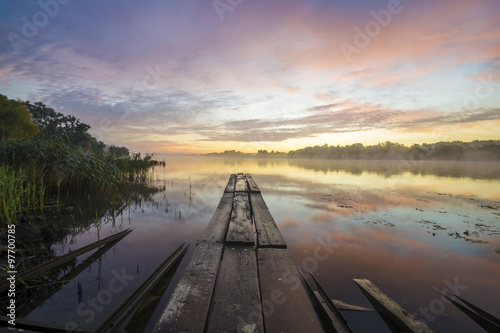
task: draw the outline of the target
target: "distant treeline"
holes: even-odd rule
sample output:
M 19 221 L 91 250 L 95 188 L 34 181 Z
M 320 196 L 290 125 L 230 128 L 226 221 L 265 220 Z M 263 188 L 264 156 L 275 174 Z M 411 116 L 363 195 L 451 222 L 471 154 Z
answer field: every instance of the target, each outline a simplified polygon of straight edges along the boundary
M 321 146 L 307 147 L 300 149 L 290 151 L 287 153 L 274 151 L 260 150 L 255 154 L 247 154 L 233 150 L 228 150 L 221 153 L 212 153 L 207 155 L 215 156 L 238 157 L 252 157 L 291 158 L 307 158 L 365 160 L 396 160 L 403 159 L 419 161 L 422 160 L 437 160 L 492 161 L 500 161 L 500 140 L 495 140 L 479 141 L 477 140 L 472 142 L 464 142 L 460 141 L 417 144 L 409 146 L 388 141 L 375 145 L 365 146 L 360 143 L 343 146 L 338 145 L 336 146 L 325 144 Z

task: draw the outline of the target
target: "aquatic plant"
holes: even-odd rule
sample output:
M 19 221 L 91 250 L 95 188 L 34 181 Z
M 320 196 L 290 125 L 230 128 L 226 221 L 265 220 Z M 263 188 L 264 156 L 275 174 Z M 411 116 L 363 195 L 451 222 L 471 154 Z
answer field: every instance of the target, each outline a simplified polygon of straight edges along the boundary
M 35 179 L 30 176 L 22 169 L 15 170 L 7 166 L 0 166 L 0 219 L 10 223 L 17 223 L 20 216 L 29 214 L 29 212 L 38 209 L 43 210 L 45 193 L 46 188 L 42 178 Z

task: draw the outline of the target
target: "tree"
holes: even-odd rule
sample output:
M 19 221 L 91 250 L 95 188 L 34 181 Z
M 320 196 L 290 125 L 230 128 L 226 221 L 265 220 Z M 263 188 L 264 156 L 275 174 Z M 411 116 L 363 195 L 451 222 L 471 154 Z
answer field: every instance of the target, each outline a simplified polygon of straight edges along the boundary
M 114 145 L 111 145 L 108 149 L 108 153 L 111 155 L 118 156 L 116 157 L 123 156 L 129 156 L 130 153 L 128 148 L 124 147 L 118 147 Z
M 88 131 L 91 127 L 90 125 L 80 122 L 80 120 L 70 115 L 66 116 L 61 113 L 57 112 L 40 102 L 32 104 L 28 102 L 25 103 L 26 107 L 30 110 L 33 115 L 33 120 L 36 122 L 43 133 L 50 136 L 57 136 L 62 138 L 66 143 L 80 146 L 95 153 L 103 153 L 105 147 L 104 143 L 98 140 L 88 133 Z
M 0 93 L 0 141 L 11 139 L 26 138 L 31 138 L 40 131 L 36 123 L 32 119 L 32 115 L 22 102 L 10 99 Z

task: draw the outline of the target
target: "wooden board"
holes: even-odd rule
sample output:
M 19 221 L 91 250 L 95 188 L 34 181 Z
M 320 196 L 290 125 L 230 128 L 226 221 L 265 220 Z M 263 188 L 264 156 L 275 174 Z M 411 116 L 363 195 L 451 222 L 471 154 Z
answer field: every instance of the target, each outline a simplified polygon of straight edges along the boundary
M 220 267 L 217 282 L 212 301 L 212 308 L 208 321 L 207 332 L 264 332 L 257 266 L 255 251 L 252 245 L 248 246 L 242 245 L 226 246 Z
M 253 179 L 251 175 L 250 174 L 246 174 L 245 176 L 248 184 L 249 190 L 251 192 L 255 192 L 259 193 L 261 192 L 255 181 Z
M 314 291 L 314 294 L 323 310 L 325 314 L 329 319 L 330 323 L 332 326 L 334 331 L 338 333 L 348 333 L 346 332 L 352 333 L 352 331 L 348 326 L 343 323 L 341 318 L 338 318 L 338 316 L 331 308 L 328 304 L 327 302 L 318 291 Z
M 217 274 L 223 250 L 223 245 L 215 244 L 200 244 L 194 254 L 183 275 L 172 294 L 164 311 L 153 332 L 203 332 L 205 328 Z
M 244 193 L 235 193 L 232 213 L 226 238 L 226 244 L 232 243 L 247 244 L 254 244 L 254 235 L 249 202 L 248 193 L 242 192 Z
M 261 194 L 259 193 L 250 193 L 250 199 L 252 211 L 254 216 L 255 226 L 257 233 L 257 247 L 268 247 L 285 248 L 287 247 L 286 243 L 273 218 Z
M 257 250 L 257 258 L 263 310 L 265 330 L 268 333 L 288 332 L 293 333 L 299 333 L 306 332 L 310 333 L 319 332 L 323 332 L 323 330 L 294 265 L 285 249 L 267 248 L 262 248 Z
M 248 190 L 246 179 L 243 174 L 239 173 L 236 177 L 235 191 L 238 192 L 247 192 Z
M 218 206 L 215 212 L 199 240 L 200 242 L 209 243 L 214 243 L 223 244 L 226 234 L 231 216 L 232 208 L 233 210 L 234 193 L 227 192 L 223 194 Z
M 354 279 L 354 281 L 360 288 L 363 293 L 378 311 L 402 330 L 409 332 L 429 333 L 433 332 L 428 326 L 409 313 L 397 303 L 385 294 L 369 280 L 365 279 Z
M 236 175 L 235 174 L 231 174 L 227 185 L 225 191 L 225 193 L 230 193 L 234 192 L 235 188 L 236 179 Z

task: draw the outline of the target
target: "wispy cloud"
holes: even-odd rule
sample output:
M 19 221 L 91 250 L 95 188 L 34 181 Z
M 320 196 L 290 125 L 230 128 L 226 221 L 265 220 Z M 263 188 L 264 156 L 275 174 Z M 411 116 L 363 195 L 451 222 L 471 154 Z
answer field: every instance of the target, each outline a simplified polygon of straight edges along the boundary
M 33 22 L 33 15 L 42 9 L 35 1 L 22 1 L 0 3 L 0 91 L 12 98 L 40 100 L 61 112 L 75 115 L 102 133 L 104 139 L 117 140 L 139 146 L 138 136 L 154 135 L 156 140 L 197 150 L 201 141 L 220 143 L 225 142 L 281 142 L 294 139 L 313 138 L 326 134 L 355 132 L 361 134 L 370 130 L 415 130 L 463 123 L 478 124 L 498 119 L 500 67 L 500 27 L 496 13 L 500 10 L 499 3 L 487 0 L 471 1 L 466 0 L 433 2 L 401 1 L 402 10 L 361 48 L 348 61 L 340 46 L 342 42 L 354 45 L 358 31 L 364 31 L 368 23 L 375 20 L 372 13 L 388 9 L 388 1 L 355 2 L 344 0 L 334 2 L 287 0 L 272 1 L 244 1 L 221 21 L 211 2 L 127 1 L 100 2 L 96 0 L 60 5 L 57 13 L 38 29 L 34 36 L 26 37 L 22 33 L 26 20 Z M 491 75 L 488 97 L 474 100 L 479 82 Z M 14 33 L 24 39 L 15 53 L 9 33 Z M 493 136 L 493 127 L 486 135 Z

